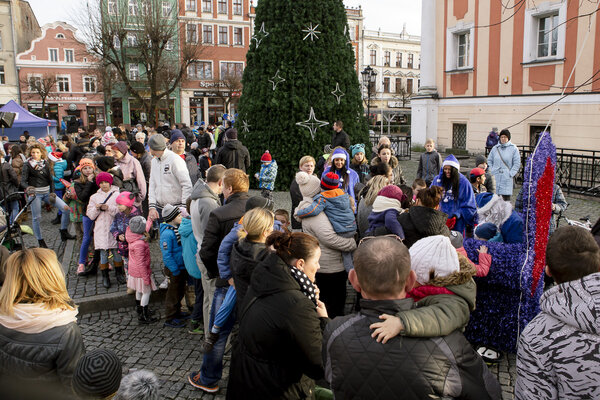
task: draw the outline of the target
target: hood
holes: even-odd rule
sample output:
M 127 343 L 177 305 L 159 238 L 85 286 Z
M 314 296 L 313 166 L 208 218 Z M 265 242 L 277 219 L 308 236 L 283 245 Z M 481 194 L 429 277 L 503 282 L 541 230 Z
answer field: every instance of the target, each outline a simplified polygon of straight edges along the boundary
M 233 150 L 237 150 L 242 149 L 242 143 L 238 140 L 228 140 L 223 146 L 228 149 Z
M 461 285 L 467 283 L 476 274 L 476 270 L 474 266 L 467 257 L 457 252 L 459 263 L 459 271 L 444 277 L 437 277 L 429 281 L 428 285 L 443 287 Z
M 298 284 L 291 275 L 290 268 L 276 253 L 269 253 L 266 257 L 255 269 L 251 277 L 250 284 L 255 295 L 260 297 L 291 290 L 299 290 L 300 288 Z
M 390 167 L 393 169 L 397 167 L 399 163 L 398 159 L 392 154 L 392 155 L 389 162 Z M 382 162 L 379 156 L 376 156 L 371 162 L 371 166 L 373 166 L 377 165 Z
M 444 229 L 446 227 L 447 215 L 441 211 L 422 206 L 414 206 L 410 208 L 408 213 L 417 231 L 421 234 L 425 236 L 439 235 Z
M 143 234 L 133 233 L 129 227 L 127 227 L 125 234 L 126 241 L 130 244 L 131 244 L 136 241 L 143 238 Z
M 348 153 L 345 149 L 341 148 L 336 148 L 332 154 L 331 157 L 332 162 L 331 167 L 330 169 L 335 171 L 335 167 L 333 164 L 333 160 L 336 158 L 340 158 L 335 156 L 337 155 L 343 155 L 345 158 L 345 167 L 347 171 L 350 167 L 350 157 Z
M 511 203 L 504 201 L 499 195 L 487 192 L 476 195 L 476 201 L 478 209 L 477 212 L 480 224 L 488 222 L 492 223 L 500 229 L 504 223 L 511 215 L 513 211 Z
M 258 257 L 260 252 L 266 248 L 265 243 L 257 243 L 248 241 L 244 239 L 235 243 L 232 250 L 230 261 L 231 267 L 233 271 L 237 270 L 236 266 L 239 266 L 251 264 L 253 265 L 257 263 L 257 258 L 263 259 L 265 257 Z
M 595 335 L 600 334 L 600 273 L 596 273 L 585 276 L 581 279 L 560 284 L 544 292 L 540 300 L 540 306 L 541 310 L 572 328 L 576 330 Z
M 194 186 L 192 190 L 191 197 L 192 200 L 196 200 L 202 198 L 208 198 L 217 201 L 220 205 L 220 200 L 218 195 L 214 193 L 206 183 L 202 180 L 198 180 Z
M 186 218 L 182 218 L 182 221 L 178 229 L 179 232 L 182 238 L 186 238 L 193 234 L 193 232 L 191 220 L 189 217 L 184 217 Z

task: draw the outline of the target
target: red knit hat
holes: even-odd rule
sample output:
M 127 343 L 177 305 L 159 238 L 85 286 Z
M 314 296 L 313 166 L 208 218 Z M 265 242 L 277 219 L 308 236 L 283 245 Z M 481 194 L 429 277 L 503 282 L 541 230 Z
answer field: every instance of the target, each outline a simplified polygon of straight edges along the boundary
M 96 177 L 96 184 L 99 186 L 101 182 L 107 182 L 112 185 L 113 181 L 113 179 L 112 175 L 106 172 L 100 172 Z
M 337 189 L 339 186 L 339 176 L 333 172 L 329 172 L 321 177 L 321 188 L 326 190 L 330 190 Z
M 56 162 L 62 158 L 63 153 L 58 151 L 54 151 L 49 154 L 48 157 L 51 161 Z
M 378 192 L 378 196 L 381 196 L 389 198 L 398 200 L 401 204 L 407 197 L 398 186 L 394 185 L 387 185 Z
M 272 158 L 270 153 L 267 149 L 264 154 L 263 154 L 261 158 L 261 162 L 271 162 L 272 160 Z
M 470 176 L 473 177 L 478 177 L 484 175 L 485 175 L 485 170 L 484 170 L 481 168 L 473 168 L 470 172 Z

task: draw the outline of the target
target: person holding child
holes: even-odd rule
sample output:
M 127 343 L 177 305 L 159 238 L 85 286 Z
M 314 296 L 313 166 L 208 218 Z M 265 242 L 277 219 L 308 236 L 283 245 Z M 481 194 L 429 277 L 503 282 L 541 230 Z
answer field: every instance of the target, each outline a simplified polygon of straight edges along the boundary
M 369 222 L 369 230 L 365 233 L 369 236 L 379 236 L 387 234 L 393 234 L 404 240 L 405 236 L 401 225 L 398 220 L 399 215 L 404 212 L 402 205 L 408 198 L 397 185 L 389 185 L 380 190 L 373 204 L 373 210 L 368 218 Z

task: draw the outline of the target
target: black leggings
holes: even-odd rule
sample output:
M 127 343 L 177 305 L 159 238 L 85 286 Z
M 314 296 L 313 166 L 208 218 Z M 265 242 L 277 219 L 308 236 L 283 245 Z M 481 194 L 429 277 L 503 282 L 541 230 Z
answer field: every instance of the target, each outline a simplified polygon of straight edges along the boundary
M 316 284 L 320 291 L 320 299 L 326 306 L 328 312 L 329 318 L 333 319 L 337 316 L 343 316 L 346 297 L 346 288 L 347 274 L 345 270 L 337 273 L 316 273 Z

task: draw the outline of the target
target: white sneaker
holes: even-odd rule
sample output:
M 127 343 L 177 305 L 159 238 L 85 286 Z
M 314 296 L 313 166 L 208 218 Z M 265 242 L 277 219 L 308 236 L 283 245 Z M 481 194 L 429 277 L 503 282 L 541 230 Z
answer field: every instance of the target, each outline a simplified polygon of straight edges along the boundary
M 168 277 L 165 277 L 164 281 L 159 285 L 159 288 L 162 289 L 167 289 L 169 284 L 169 280 Z

